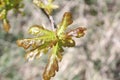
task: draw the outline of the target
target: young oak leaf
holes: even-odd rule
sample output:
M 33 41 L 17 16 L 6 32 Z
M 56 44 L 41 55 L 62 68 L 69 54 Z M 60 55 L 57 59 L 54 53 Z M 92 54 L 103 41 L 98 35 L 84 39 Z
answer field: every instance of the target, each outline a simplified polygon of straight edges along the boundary
M 41 8 L 45 8 L 45 4 L 40 0 L 33 0 L 33 3 L 37 6 Z
M 39 37 L 34 39 L 38 39 L 44 41 L 50 41 L 56 39 L 56 36 L 54 32 L 44 28 L 43 27 L 38 25 L 35 25 L 29 28 L 31 29 L 28 30 L 29 34 L 32 34 L 34 36 Z
M 85 33 L 83 32 L 87 29 L 86 28 L 80 27 L 77 28 L 72 30 L 66 33 L 66 36 L 67 34 L 70 38 L 70 36 L 73 37 L 79 38 L 83 36 L 84 36 Z
M 38 59 L 40 57 L 41 53 L 44 53 L 42 52 L 46 53 L 47 53 L 47 52 L 52 44 L 51 42 L 45 42 L 47 41 L 43 42 L 37 42 L 37 39 L 36 41 L 33 37 L 33 39 L 26 39 L 18 40 L 17 42 L 18 46 L 23 47 L 25 47 L 23 48 L 27 50 L 26 51 L 27 55 L 26 53 L 25 58 L 29 61 L 33 60 L 37 58 Z M 33 40 L 34 40 L 34 41 L 33 42 Z M 37 43 L 37 44 L 36 45 L 36 43 Z
M 38 25 L 33 25 L 35 26 L 30 27 L 28 31 L 28 33 L 32 35 L 37 36 L 41 35 L 42 32 L 40 31 L 45 29 L 43 27 Z
M 83 36 L 84 36 L 85 33 L 83 32 L 87 29 L 86 28 L 80 27 L 77 28 L 72 30 L 68 32 L 64 32 L 66 33 L 60 35 L 59 38 L 61 42 L 61 44 L 65 47 L 74 47 L 75 45 L 75 40 L 74 42 L 73 37 L 79 38 Z
M 59 43 L 55 43 L 57 44 L 54 46 L 53 45 L 52 51 L 50 55 L 48 64 L 47 65 L 43 74 L 43 80 L 50 80 L 51 77 L 55 76 L 56 71 L 58 71 L 59 67 L 58 66 L 58 62 L 61 61 L 62 57 L 62 56 Z
M 45 12 L 49 15 L 52 13 L 53 9 L 57 9 L 58 7 L 56 4 L 55 6 L 52 2 L 55 0 L 48 0 L 47 2 L 43 2 L 44 0 L 43 1 L 39 0 L 33 0 L 33 3 L 44 10 L 45 10 Z
M 43 52 L 44 54 L 47 53 L 48 49 L 49 49 L 49 45 L 51 45 L 51 43 L 49 42 L 47 42 L 33 49 L 28 52 L 27 53 L 25 56 L 25 58 L 29 61 L 40 58 L 42 56 Z
M 49 30 L 43 28 L 42 26 L 35 25 L 33 26 L 29 28 L 31 29 L 28 30 L 30 34 L 33 34 L 31 35 L 35 36 L 35 38 L 23 39 L 17 41 L 18 46 L 23 47 L 25 50 L 26 48 L 26 52 L 29 48 L 29 52 L 28 50 L 26 59 L 28 60 L 30 59 L 28 58 L 33 59 L 38 56 L 35 55 L 38 55 L 41 51 L 42 49 L 43 52 L 50 48 L 55 42 L 56 44 L 56 38 L 57 40 L 55 33 Z
M 58 62 L 60 62 L 62 58 L 62 54 L 61 54 L 64 50 L 63 51 L 63 47 L 73 47 L 75 46 L 75 42 L 73 38 L 74 37 L 78 38 L 82 37 L 85 33 L 83 32 L 87 29 L 85 28 L 79 27 L 70 31 L 67 32 L 65 31 L 70 24 L 72 24 L 73 20 L 72 22 L 72 17 L 70 13 L 68 12 L 66 12 L 63 16 L 62 21 L 58 27 L 56 31 L 52 31 L 44 28 L 42 26 L 36 25 L 32 26 L 28 31 L 29 33 L 30 34 L 34 36 L 35 37 L 30 39 L 26 39 L 18 40 L 17 43 L 18 45 L 25 48 L 27 52 L 26 56 L 25 57 L 26 59 L 30 61 L 31 60 L 38 58 L 43 54 L 41 53 L 47 53 L 47 51 L 51 50 L 51 52 L 48 63 L 43 74 L 43 80 L 50 80 L 51 76 L 52 78 L 58 70 Z
M 17 40 L 17 42 L 18 46 L 23 47 L 24 49 L 28 49 L 31 45 L 32 48 L 34 48 L 38 46 L 42 44 L 42 42 L 41 40 L 37 39 L 33 38 L 35 39 L 25 39 Z M 40 43 L 41 43 L 41 44 L 40 44 Z
M 70 37 L 60 40 L 63 42 L 61 44 L 65 47 L 74 47 L 75 45 L 75 41 L 71 38 Z
M 61 40 L 61 44 L 65 47 L 74 47 L 75 45 L 75 41 L 71 38 L 74 37 L 79 38 L 83 36 L 84 34 L 84 30 L 85 32 L 86 28 L 79 27 L 68 32 L 65 32 L 65 31 L 70 24 L 72 24 L 73 20 L 72 21 L 72 16 L 70 12 L 65 12 L 65 14 L 63 16 L 61 23 L 58 25 L 57 34 L 58 35 L 60 40 Z
M 73 20 L 72 21 L 72 16 L 70 12 L 65 12 L 63 16 L 62 21 L 58 26 L 57 33 L 58 36 L 64 33 L 67 27 L 71 24 L 72 24 Z

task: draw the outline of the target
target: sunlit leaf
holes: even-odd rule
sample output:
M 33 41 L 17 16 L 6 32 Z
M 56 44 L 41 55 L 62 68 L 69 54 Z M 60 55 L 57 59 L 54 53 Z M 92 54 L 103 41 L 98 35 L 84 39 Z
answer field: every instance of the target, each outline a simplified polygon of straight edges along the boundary
M 29 34 L 31 34 L 35 36 L 41 36 L 43 37 L 39 37 L 41 38 L 39 39 L 46 38 L 54 37 L 54 32 L 51 31 L 42 27 L 43 26 L 35 25 L 29 28 L 31 29 L 28 30 Z
M 38 25 L 33 25 L 35 26 L 30 27 L 28 31 L 30 35 L 31 34 L 36 36 L 42 33 L 41 31 L 44 29 L 43 27 Z
M 61 61 L 62 57 L 61 53 L 59 51 L 59 47 L 58 43 L 54 46 L 53 46 L 51 55 L 50 55 L 48 64 L 47 65 L 43 74 L 43 79 L 46 80 L 50 80 L 51 77 L 55 76 L 56 70 L 57 72 L 59 68 L 58 67 L 58 62 Z
M 62 43 L 65 48 L 66 47 L 74 47 L 75 46 L 75 42 L 72 38 L 68 38 L 64 40 L 62 40 Z
M 53 10 L 58 8 L 58 6 L 53 4 L 53 2 L 52 4 L 53 0 L 48 0 L 48 2 L 44 3 L 44 1 L 37 0 L 33 0 L 33 3 L 44 10 L 49 16 L 51 14 Z
M 45 5 L 42 1 L 38 0 L 33 0 L 33 3 L 39 7 L 42 8 L 46 7 L 45 6 Z
M 68 32 L 67 33 L 68 36 L 79 38 L 83 36 L 84 36 L 85 33 L 84 32 L 86 29 L 87 28 L 79 27 L 75 29 Z
M 33 48 L 39 46 L 37 45 L 41 45 L 39 44 L 43 42 L 41 40 L 33 39 L 20 39 L 22 40 L 17 40 L 18 47 L 19 46 L 25 48 L 23 49 L 28 49 L 31 45 Z
M 50 43 L 51 42 L 47 42 L 43 44 L 39 46 L 38 46 L 35 48 L 27 52 L 27 55 L 26 53 L 25 58 L 29 61 L 40 58 L 42 56 L 43 52 L 44 54 L 48 52 L 45 52 L 46 49 L 48 51 Z
M 63 16 L 62 21 L 58 26 L 57 34 L 60 35 L 64 33 L 67 27 L 71 24 L 72 24 L 73 20 L 72 21 L 72 16 L 70 12 L 65 12 L 65 14 Z

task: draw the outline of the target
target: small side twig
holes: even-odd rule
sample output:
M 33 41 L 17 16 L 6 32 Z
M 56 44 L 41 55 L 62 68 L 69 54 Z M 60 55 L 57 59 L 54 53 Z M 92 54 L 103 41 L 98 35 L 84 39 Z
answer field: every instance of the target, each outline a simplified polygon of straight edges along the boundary
M 49 20 L 51 24 L 52 29 L 55 30 L 57 27 L 54 21 L 53 16 L 49 15 L 50 14 L 47 14 L 45 10 L 41 8 L 42 12 L 46 15 Z
M 52 16 L 48 13 L 44 10 L 46 9 L 40 8 L 45 15 L 46 15 L 49 20 L 51 24 L 52 29 L 55 30 L 57 27 Z M 39 0 L 33 0 L 33 4 L 34 3 L 38 6 L 40 5 L 38 4 L 42 2 L 40 1 L 39 3 Z M 44 3 L 47 4 L 49 2 L 46 0 L 44 0 Z

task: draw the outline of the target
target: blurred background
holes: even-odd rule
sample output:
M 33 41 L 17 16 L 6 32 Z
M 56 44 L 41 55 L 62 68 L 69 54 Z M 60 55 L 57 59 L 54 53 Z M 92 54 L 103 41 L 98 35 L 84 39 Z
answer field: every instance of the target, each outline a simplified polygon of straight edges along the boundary
M 55 10 L 54 9 L 53 16 L 57 25 L 60 21 L 61 21 L 62 17 L 65 12 L 69 11 L 72 13 L 74 22 L 73 23 L 73 24 L 69 26 L 69 29 L 74 29 L 74 28 L 82 26 L 87 28 L 87 30 L 85 36 L 79 39 L 75 39 L 76 43 L 76 46 L 72 48 L 65 48 L 63 59 L 60 63 L 59 66 L 59 71 L 57 72 L 55 77 L 50 80 L 120 80 L 120 0 L 55 0 L 55 4 L 59 5 L 59 9 Z M 16 40 L 20 39 L 25 38 L 31 37 L 27 32 L 30 26 L 36 24 L 48 26 L 45 28 L 51 29 L 49 25 L 50 24 L 48 20 L 41 10 L 39 10 L 33 3 L 32 5 L 32 0 L 24 0 L 25 6 L 23 10 L 24 14 L 25 12 L 25 17 L 20 14 L 16 15 L 11 11 L 9 13 L 8 17 L 10 21 L 11 26 L 12 26 L 10 31 L 11 32 L 7 33 L 3 30 L 2 24 L 0 21 L 0 80 L 41 80 L 43 71 L 48 59 L 47 60 L 47 56 L 43 56 L 41 59 L 32 61 L 33 62 L 27 62 L 24 57 L 25 53 L 24 49 L 16 45 Z

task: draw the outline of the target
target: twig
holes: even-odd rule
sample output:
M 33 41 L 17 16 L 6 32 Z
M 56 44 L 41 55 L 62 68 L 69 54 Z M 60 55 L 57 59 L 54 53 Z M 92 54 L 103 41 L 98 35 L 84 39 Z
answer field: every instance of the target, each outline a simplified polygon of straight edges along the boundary
M 51 26 L 54 32 L 57 27 L 52 16 L 48 13 L 46 13 L 48 12 L 44 10 L 46 9 L 40 8 L 45 15 L 46 15 L 49 20 L 51 24 Z M 39 3 L 39 0 L 33 0 L 33 4 L 34 3 L 38 6 L 40 5 L 38 4 L 42 2 L 40 1 Z M 47 4 L 49 2 L 46 0 L 44 0 L 44 3 Z
M 49 20 L 51 24 L 52 29 L 55 30 L 57 28 L 53 18 L 51 15 L 47 14 L 47 12 L 43 9 L 41 7 L 42 12 L 46 15 Z
M 40 8 L 45 15 L 46 15 L 49 20 L 51 24 L 51 26 L 54 32 L 57 27 L 52 16 L 48 13 L 46 13 L 48 12 L 44 10 L 46 9 Z M 39 0 L 33 0 L 33 4 L 34 2 L 39 8 L 39 3 L 42 3 L 40 2 L 42 1 L 39 2 Z M 49 2 L 46 0 L 44 0 L 44 3 L 47 4 Z

